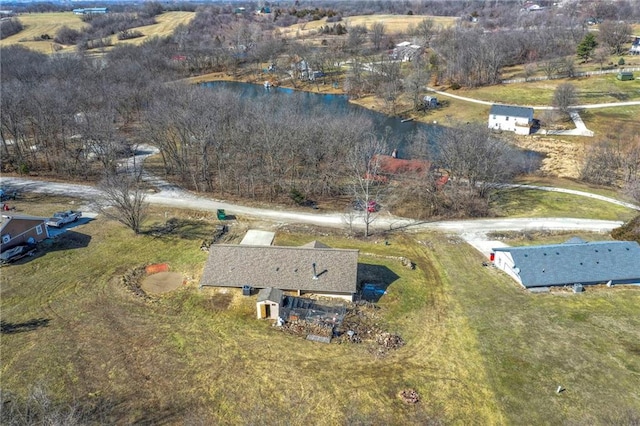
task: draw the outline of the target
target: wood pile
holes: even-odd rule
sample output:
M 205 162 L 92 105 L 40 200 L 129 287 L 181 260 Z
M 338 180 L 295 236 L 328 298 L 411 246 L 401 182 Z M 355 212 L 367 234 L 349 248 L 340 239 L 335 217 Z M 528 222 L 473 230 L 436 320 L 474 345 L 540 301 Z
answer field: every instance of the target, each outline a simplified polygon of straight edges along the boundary
M 333 339 L 339 343 L 368 343 L 375 344 L 371 349 L 372 353 L 377 356 L 382 357 L 392 350 L 398 349 L 405 345 L 404 341 L 400 336 L 386 332 L 381 324 L 381 320 L 378 313 L 378 308 L 372 304 L 363 304 L 349 308 L 342 325 L 337 331 L 337 337 Z
M 315 335 L 326 337 L 332 337 L 333 333 L 333 327 L 315 323 L 311 323 L 304 320 L 299 319 L 287 322 L 282 326 L 282 330 L 288 333 L 305 337 L 310 334 Z

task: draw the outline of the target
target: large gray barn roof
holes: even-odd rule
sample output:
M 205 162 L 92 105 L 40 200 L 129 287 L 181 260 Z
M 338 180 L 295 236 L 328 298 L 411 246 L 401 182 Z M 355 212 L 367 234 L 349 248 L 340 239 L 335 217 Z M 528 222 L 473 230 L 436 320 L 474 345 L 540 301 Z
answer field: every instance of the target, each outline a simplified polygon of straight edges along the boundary
M 533 109 L 529 107 L 514 106 L 506 105 L 495 104 L 491 106 L 490 115 L 496 115 L 512 117 L 519 117 L 528 118 L 533 116 Z
M 636 242 L 619 241 L 609 242 L 598 242 L 520 247 L 504 247 L 492 249 L 496 252 L 509 252 L 514 260 L 514 267 L 518 268 L 522 283 L 526 287 L 534 287 L 580 283 L 585 284 L 605 283 L 611 280 L 615 283 L 640 283 L 640 245 Z
M 310 292 L 355 293 L 357 285 L 358 250 L 303 247 L 221 245 L 211 245 L 208 259 L 200 282 L 201 286 L 241 287 L 248 284 L 256 288 L 272 287 L 286 290 L 301 290 Z M 314 275 L 313 268 L 315 262 L 317 279 L 313 279 Z

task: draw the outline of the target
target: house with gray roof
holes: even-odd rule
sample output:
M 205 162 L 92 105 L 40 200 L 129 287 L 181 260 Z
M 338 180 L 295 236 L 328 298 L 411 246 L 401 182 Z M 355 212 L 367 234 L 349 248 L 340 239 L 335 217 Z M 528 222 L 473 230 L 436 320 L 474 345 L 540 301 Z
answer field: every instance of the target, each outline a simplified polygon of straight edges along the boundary
M 585 242 L 579 239 L 573 239 L 561 244 L 518 247 L 504 247 L 492 249 L 494 265 L 505 272 L 527 289 L 539 287 L 562 286 L 577 284 L 587 285 L 604 284 L 640 284 L 640 246 L 637 242 L 629 241 L 617 241 Z
M 533 108 L 517 106 L 494 104 L 491 108 L 488 123 L 488 127 L 493 130 L 512 131 L 517 134 L 526 135 L 530 134 L 533 123 L 533 118 L 534 112 Z
M 301 247 L 234 245 L 220 244 L 211 246 L 200 283 L 200 287 L 208 286 L 241 288 L 246 285 L 259 289 L 270 287 L 296 293 L 297 295 L 310 294 L 340 298 L 352 301 L 357 290 L 358 278 L 358 250 L 330 248 L 320 243 L 314 242 Z

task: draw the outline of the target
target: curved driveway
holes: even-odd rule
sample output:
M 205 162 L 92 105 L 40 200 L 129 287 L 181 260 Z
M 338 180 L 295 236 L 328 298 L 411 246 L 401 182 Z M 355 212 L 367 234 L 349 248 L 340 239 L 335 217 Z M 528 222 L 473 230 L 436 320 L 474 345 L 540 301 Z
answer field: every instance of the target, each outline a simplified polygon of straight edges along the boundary
M 461 235 L 472 233 L 485 234 L 492 231 L 576 230 L 607 232 L 621 225 L 621 221 L 611 221 L 569 218 L 513 218 L 437 221 L 429 222 L 397 217 L 380 212 L 371 226 L 378 230 L 393 230 L 402 229 L 411 230 L 430 229 L 456 233 Z M 339 213 L 326 213 L 295 211 L 280 209 L 267 209 L 244 206 L 198 196 L 173 186 L 148 195 L 147 201 L 152 204 L 214 212 L 218 209 L 225 209 L 228 213 L 258 218 L 278 223 L 301 223 L 338 228 L 346 228 L 350 226 L 357 228 L 363 228 L 363 219 L 357 212 Z M 41 181 L 14 177 L 0 177 L 0 184 L 13 190 L 69 196 L 90 200 L 94 199 L 101 194 L 95 187 L 87 185 Z M 559 188 L 531 187 L 532 189 L 553 190 L 580 195 L 587 194 Z M 617 203 L 622 202 L 593 194 L 588 194 L 590 197 Z M 630 208 L 640 209 L 637 205 Z
M 148 145 L 138 145 L 135 155 L 121 162 L 120 169 L 134 173 L 141 173 L 144 180 L 156 188 L 158 192 L 148 194 L 147 201 L 153 204 L 172 207 L 214 212 L 219 209 L 224 209 L 227 213 L 257 218 L 277 223 L 300 223 L 337 228 L 353 228 L 360 229 L 364 227 L 362 213 L 352 211 L 341 213 L 326 213 L 257 208 L 240 205 L 198 196 L 141 169 L 145 158 L 158 152 L 156 147 Z M 370 225 L 372 229 L 382 231 L 401 230 L 414 231 L 427 229 L 455 233 L 486 256 L 496 247 L 505 246 L 502 242 L 489 240 L 486 234 L 496 231 L 518 231 L 522 232 L 543 230 L 608 232 L 623 224 L 619 221 L 611 221 L 569 218 L 510 218 L 443 221 L 420 221 L 411 219 L 396 217 L 388 213 L 380 213 Z M 100 196 L 100 191 L 93 186 L 77 184 L 52 182 L 10 177 L 0 177 L 0 184 L 12 190 L 62 195 L 91 200 Z M 561 188 L 527 185 L 501 184 L 496 187 L 509 188 L 518 188 L 559 192 L 596 199 L 640 211 L 640 207 L 633 204 L 596 194 Z

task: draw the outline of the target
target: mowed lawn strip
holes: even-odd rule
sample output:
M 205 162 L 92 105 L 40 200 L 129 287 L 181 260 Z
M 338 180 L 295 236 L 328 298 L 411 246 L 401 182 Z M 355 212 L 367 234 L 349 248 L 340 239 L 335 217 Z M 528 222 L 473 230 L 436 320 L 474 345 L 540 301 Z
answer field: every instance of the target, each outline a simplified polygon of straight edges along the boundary
M 584 294 L 575 295 L 570 292 L 536 295 L 530 294 L 498 270 L 481 266 L 482 256 L 465 244 L 434 244 L 435 252 L 451 283 L 452 297 L 459 306 L 476 336 L 490 385 L 508 424 L 561 424 L 570 421 L 579 424 L 625 424 L 640 417 L 638 380 L 640 376 L 640 359 L 638 355 L 640 336 L 640 296 L 636 288 L 588 288 Z M 556 394 L 558 386 L 566 390 Z
M 491 202 L 492 211 L 498 216 L 513 217 L 564 217 L 627 221 L 636 216 L 638 211 L 604 201 L 576 195 L 558 192 L 521 188 L 498 190 L 492 197 Z

